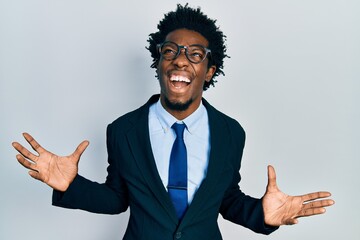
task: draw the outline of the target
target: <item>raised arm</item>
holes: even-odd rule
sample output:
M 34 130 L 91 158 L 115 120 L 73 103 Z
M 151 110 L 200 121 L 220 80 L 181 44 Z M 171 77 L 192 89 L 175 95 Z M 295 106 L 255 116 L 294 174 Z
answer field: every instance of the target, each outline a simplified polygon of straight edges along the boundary
M 19 163 L 29 170 L 29 175 L 32 177 L 45 183 L 54 189 L 60 191 L 66 191 L 70 184 L 74 179 L 78 172 L 78 163 L 82 154 L 90 143 L 88 141 L 84 141 L 78 145 L 76 149 L 71 155 L 67 156 L 59 156 L 52 153 L 43 148 L 31 135 L 27 133 L 23 133 L 23 135 L 26 140 L 31 146 L 33 150 L 37 152 L 37 156 L 17 142 L 13 142 L 12 145 L 19 153 L 16 157 Z
M 334 204 L 334 201 L 330 199 L 322 199 L 332 195 L 328 192 L 321 191 L 298 196 L 290 196 L 280 191 L 277 185 L 276 180 L 276 174 L 274 169 L 272 166 L 268 166 L 268 183 L 265 195 L 264 194 L 262 202 L 264 211 L 265 223 L 268 225 L 275 226 L 286 225 L 290 225 L 298 223 L 298 218 L 303 217 L 311 216 L 319 214 L 325 213 L 325 208 Z

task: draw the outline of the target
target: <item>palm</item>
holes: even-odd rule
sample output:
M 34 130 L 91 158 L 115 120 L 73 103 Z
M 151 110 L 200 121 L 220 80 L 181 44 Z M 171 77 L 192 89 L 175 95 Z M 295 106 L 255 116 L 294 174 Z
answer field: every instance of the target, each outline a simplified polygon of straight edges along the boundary
M 68 185 L 67 183 L 72 182 L 77 173 L 78 167 L 78 159 L 76 159 L 72 156 L 62 157 L 58 156 L 47 151 L 40 153 L 37 162 L 36 160 L 37 165 L 37 169 L 39 174 L 39 178 L 45 183 L 49 185 L 50 187 L 55 188 L 59 190 L 62 189 L 66 189 Z
M 78 163 L 81 155 L 84 151 L 88 145 L 87 141 L 82 142 L 74 152 L 74 153 L 68 156 L 62 157 L 56 155 L 48 151 L 40 146 L 30 135 L 25 133 L 24 137 L 38 154 L 39 155 L 34 155 L 20 144 L 18 143 L 13 143 L 14 148 L 21 154 L 17 154 L 17 159 L 22 165 L 30 170 L 29 174 L 34 178 L 44 182 L 56 190 L 65 191 L 68 187 L 75 177 L 78 171 Z
M 287 195 L 280 191 L 270 192 L 265 195 L 263 199 L 263 206 L 264 210 L 267 214 L 266 215 L 265 222 L 269 225 L 279 226 L 286 224 L 292 224 L 291 220 L 295 219 L 297 215 L 301 210 L 302 206 L 302 202 L 300 198 Z
M 326 199 L 324 200 L 319 200 L 317 199 L 328 197 L 331 195 L 329 192 L 319 192 L 311 193 L 299 196 L 290 196 L 280 191 L 276 183 L 276 176 L 274 168 L 271 166 L 268 167 L 268 185 L 264 196 L 262 202 L 264 211 L 265 223 L 268 225 L 275 226 L 296 224 L 298 222 L 297 218 L 301 217 L 310 216 L 326 212 L 324 207 L 332 205 L 334 202 L 331 200 Z

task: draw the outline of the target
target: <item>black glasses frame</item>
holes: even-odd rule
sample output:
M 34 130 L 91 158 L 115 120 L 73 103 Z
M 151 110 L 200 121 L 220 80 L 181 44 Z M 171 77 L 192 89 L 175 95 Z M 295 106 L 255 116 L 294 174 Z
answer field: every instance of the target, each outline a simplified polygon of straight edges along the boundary
M 211 56 L 211 50 L 199 44 L 196 44 L 188 46 L 179 45 L 174 42 L 170 41 L 166 41 L 162 43 L 156 45 L 158 51 L 160 55 L 161 56 L 165 58 L 163 59 L 169 60 L 173 60 L 177 58 L 180 54 L 181 53 L 181 49 L 184 49 L 186 58 L 192 63 L 197 64 L 198 64 L 204 61 L 207 57 L 207 56 Z M 189 57 L 188 50 L 189 47 L 198 47 L 203 48 L 205 53 L 203 57 L 200 61 L 195 61 L 190 58 L 192 57 Z M 162 47 L 166 44 L 169 44 L 167 43 L 175 44 L 173 45 L 177 46 L 177 50 L 176 54 L 169 58 L 164 57 L 164 56 L 161 51 L 162 51 Z

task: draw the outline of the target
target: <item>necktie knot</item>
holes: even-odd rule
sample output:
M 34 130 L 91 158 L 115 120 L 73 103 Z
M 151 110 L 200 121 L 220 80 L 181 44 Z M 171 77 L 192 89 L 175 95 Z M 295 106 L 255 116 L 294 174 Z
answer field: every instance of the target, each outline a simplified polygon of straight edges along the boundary
M 175 123 L 172 125 L 172 129 L 173 128 L 175 132 L 177 137 L 183 138 L 184 128 L 185 130 L 186 125 L 184 124 Z

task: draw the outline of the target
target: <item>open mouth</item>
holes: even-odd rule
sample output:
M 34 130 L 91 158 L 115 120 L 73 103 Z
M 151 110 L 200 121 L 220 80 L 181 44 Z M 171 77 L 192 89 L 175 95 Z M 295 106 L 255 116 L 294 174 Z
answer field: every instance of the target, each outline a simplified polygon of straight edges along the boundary
M 171 83 L 176 89 L 180 89 L 187 86 L 191 83 L 191 80 L 188 78 L 184 76 L 176 75 L 171 75 L 170 78 Z

